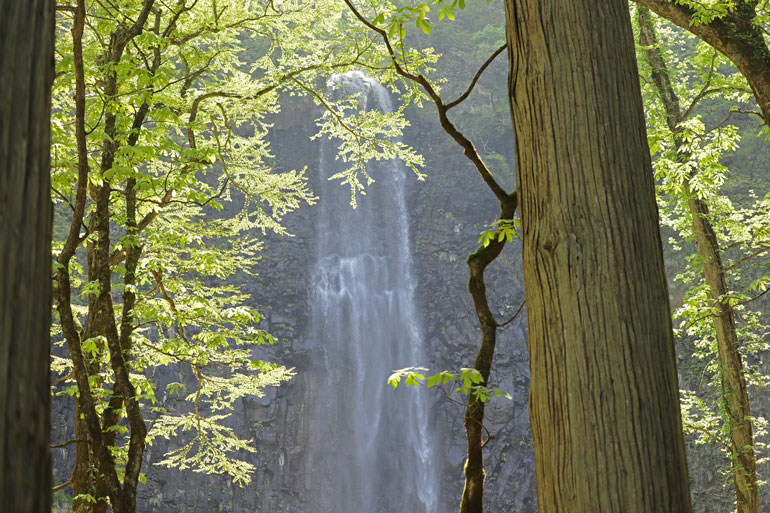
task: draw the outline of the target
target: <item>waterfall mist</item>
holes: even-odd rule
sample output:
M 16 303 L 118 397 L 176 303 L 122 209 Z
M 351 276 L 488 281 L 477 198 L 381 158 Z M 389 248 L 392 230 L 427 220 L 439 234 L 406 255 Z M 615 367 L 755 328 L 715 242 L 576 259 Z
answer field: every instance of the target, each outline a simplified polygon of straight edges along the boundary
M 385 381 L 393 369 L 426 363 L 426 351 L 421 332 L 420 317 L 414 298 L 415 280 L 413 275 L 405 192 L 407 172 L 399 161 L 379 162 L 366 168 L 375 181 L 358 200 L 357 209 L 350 208 L 350 188 L 326 179 L 340 170 L 333 143 L 325 141 L 320 151 L 319 205 L 316 220 L 317 249 L 311 289 L 313 362 L 310 369 L 312 389 L 307 415 L 308 443 L 305 449 L 308 501 L 321 513 L 435 512 L 438 504 L 438 472 L 433 468 L 435 447 L 429 423 L 429 394 L 424 390 L 392 390 Z M 360 94 L 359 108 L 392 111 L 388 90 L 361 72 L 350 72 L 330 79 L 345 94 Z

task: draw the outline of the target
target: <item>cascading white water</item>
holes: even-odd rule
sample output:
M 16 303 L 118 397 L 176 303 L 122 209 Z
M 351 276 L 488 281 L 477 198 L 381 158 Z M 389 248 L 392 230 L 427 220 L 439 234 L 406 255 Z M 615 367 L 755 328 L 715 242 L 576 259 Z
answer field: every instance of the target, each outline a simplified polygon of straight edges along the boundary
M 409 240 L 409 228 L 405 197 L 406 170 L 399 161 L 378 163 L 366 169 L 375 181 L 358 200 L 358 208 L 350 208 L 349 188 L 327 178 L 338 171 L 340 163 L 335 161 L 333 143 L 325 142 L 320 155 L 319 213 L 316 219 L 317 257 L 313 275 L 312 300 L 313 361 L 310 371 L 312 384 L 306 453 L 309 501 L 321 513 L 435 513 L 438 500 L 438 472 L 432 467 L 434 445 L 429 427 L 429 397 L 424 390 L 392 390 L 385 382 L 391 370 L 427 361 L 414 294 L 415 284 Z M 330 79 L 346 94 L 360 94 L 359 108 L 392 111 L 388 90 L 361 72 L 350 72 Z

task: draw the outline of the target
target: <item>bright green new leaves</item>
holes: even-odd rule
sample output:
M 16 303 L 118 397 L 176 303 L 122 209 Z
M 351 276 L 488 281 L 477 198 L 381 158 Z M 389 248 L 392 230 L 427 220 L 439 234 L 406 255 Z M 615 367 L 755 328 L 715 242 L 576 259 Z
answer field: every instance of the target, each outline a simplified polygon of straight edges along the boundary
M 761 1 L 749 2 L 749 0 L 673 0 L 675 3 L 686 6 L 695 13 L 691 21 L 691 25 L 707 24 L 716 19 L 723 19 L 727 17 L 738 8 L 740 3 L 753 3 L 757 16 L 754 21 L 758 26 L 767 25 L 769 20 L 768 16 L 770 13 L 770 4 L 766 1 Z
M 249 445 L 225 425 L 226 413 L 240 397 L 261 395 L 265 386 L 277 386 L 291 378 L 293 370 L 254 359 L 254 346 L 274 341 L 260 326 L 261 317 L 248 296 L 223 280 L 249 278 L 261 247 L 260 237 L 267 231 L 288 235 L 281 221 L 289 213 L 316 200 L 307 183 L 306 169 L 282 170 L 271 155 L 268 135 L 284 96 L 313 96 L 327 113 L 319 122 L 320 135 L 342 139 L 341 156 L 352 168 L 338 177 L 360 192 L 358 178 L 368 160 L 400 158 L 416 171 L 423 160 L 398 139 L 406 123 L 401 109 L 391 114 L 356 110 L 354 98 L 331 98 L 324 89 L 315 90 L 333 74 L 359 68 L 384 70 L 385 55 L 364 27 L 345 26 L 347 10 L 342 2 L 207 0 L 167 3 L 152 12 L 141 33 L 130 41 L 118 62 L 106 58 L 113 33 L 134 21 L 144 2 L 129 0 L 120 2 L 88 2 L 83 45 L 86 102 L 85 123 L 89 186 L 109 184 L 112 288 L 117 326 L 123 317 L 121 298 L 131 249 L 139 248 L 135 285 L 129 285 L 136 295 L 129 355 L 131 376 L 144 408 L 158 413 L 151 436 L 180 437 L 183 448 L 166 455 L 163 465 L 231 475 L 239 483 L 247 483 L 253 467 L 234 455 Z M 60 250 L 71 220 L 83 237 L 76 257 L 70 261 L 73 310 L 78 324 L 88 325 L 88 301 L 98 294 L 98 283 L 87 273 L 95 240 L 92 199 L 88 199 L 83 219 L 70 220 L 79 178 L 74 119 L 75 65 L 72 37 L 72 10 L 58 10 L 56 76 L 53 91 L 51 180 L 57 219 L 54 248 Z M 91 386 L 98 414 L 103 414 L 114 380 L 103 337 L 93 337 L 82 342 L 91 368 Z M 162 393 L 178 393 L 187 387 L 185 409 L 171 414 L 153 405 Z M 161 366 L 174 366 L 186 375 L 186 383 L 171 383 L 167 389 L 149 377 Z M 114 164 L 102 170 L 105 143 L 116 142 Z M 412 65 L 424 66 L 432 61 L 431 52 L 410 54 Z M 135 195 L 137 229 L 131 227 L 127 198 Z M 72 368 L 69 359 L 55 359 L 54 370 L 64 374 Z M 113 450 L 118 462 L 127 460 L 122 436 Z M 109 137 L 106 119 L 114 114 L 114 130 Z M 116 91 L 109 93 L 106 86 L 114 76 Z M 377 71 L 386 81 L 389 71 Z
M 484 385 L 484 379 L 478 370 L 471 368 L 461 368 L 459 372 L 443 371 L 426 377 L 423 373 L 429 369 L 422 367 L 409 367 L 393 371 L 387 381 L 393 389 L 397 388 L 403 378 L 405 385 L 413 387 L 422 386 L 426 388 L 440 388 L 447 396 L 449 389 L 445 389 L 444 384 L 452 388 L 455 394 L 472 395 L 483 403 L 493 397 L 498 398 L 502 396 L 512 401 L 511 395 L 505 391 L 496 387 L 490 388 Z
M 359 109 L 358 105 L 364 99 L 357 97 L 350 97 L 339 100 L 334 107 L 318 94 L 319 101 L 327 105 L 320 118 L 316 120 L 320 130 L 314 138 L 325 136 L 338 141 L 337 158 L 348 166 L 328 178 L 332 180 L 340 180 L 342 184 L 349 185 L 351 192 L 351 206 L 356 207 L 356 194 L 365 194 L 365 188 L 375 182 L 366 171 L 366 163 L 372 161 L 386 161 L 398 158 L 422 180 L 424 176 L 419 168 L 424 166 L 424 159 L 400 139 L 403 130 L 408 124 L 403 115 L 406 104 L 402 104 L 395 112 L 388 113 L 377 110 Z
M 455 19 L 455 14 L 460 10 L 465 9 L 465 0 L 430 0 L 432 1 L 403 6 L 386 3 L 376 3 L 376 7 L 379 13 L 371 22 L 375 25 L 386 27 L 389 38 L 404 39 L 406 32 L 403 25 L 413 21 L 416 27 L 426 34 L 431 34 L 431 27 L 428 15 L 432 6 L 437 8 L 439 15 L 439 20 L 447 19 L 451 21 Z
M 496 240 L 500 242 L 504 241 L 508 243 L 512 243 L 513 239 L 519 237 L 518 233 L 516 230 L 520 225 L 520 219 L 518 218 L 514 220 L 503 219 L 495 221 L 488 226 L 494 229 L 492 230 L 484 230 L 476 242 L 484 247 L 486 247 L 492 242 Z
M 185 438 L 184 433 L 192 433 L 192 438 L 179 448 L 169 451 L 157 465 L 182 470 L 190 469 L 195 472 L 211 474 L 226 474 L 232 477 L 233 481 L 243 486 L 251 481 L 250 475 L 255 471 L 254 465 L 246 461 L 224 457 L 230 451 L 240 451 L 253 453 L 257 450 L 247 441 L 240 439 L 232 429 L 222 424 L 229 415 L 213 415 L 203 419 L 192 414 L 177 416 L 167 415 L 154 422 L 153 428 L 148 437 L 148 442 L 159 436 L 166 438 Z
M 691 348 L 694 359 L 688 366 L 698 370 L 697 391 L 683 390 L 681 399 L 684 429 L 700 443 L 717 443 L 730 455 L 729 419 L 719 399 L 721 387 L 717 340 L 713 318 L 721 303 L 730 305 L 735 313 L 737 335 L 747 383 L 753 387 L 766 387 L 770 382 L 761 372 L 761 357 L 769 348 L 766 340 L 767 318 L 756 302 L 770 287 L 767 269 L 770 246 L 770 180 L 758 179 L 748 186 L 731 188 L 730 177 L 736 174 L 740 153 L 745 160 L 749 153 L 739 147 L 747 140 L 752 144 L 762 144 L 762 152 L 768 147 L 756 138 L 757 124 L 750 122 L 751 91 L 744 79 L 720 53 L 678 28 L 657 22 L 656 32 L 682 116 L 673 133 L 653 79 L 644 48 L 639 48 L 639 63 L 648 127 L 648 134 L 657 184 L 661 222 L 671 236 L 669 242 L 677 262 L 675 279 L 686 287 L 681 303 L 675 305 L 674 326 L 679 342 Z M 714 231 L 728 292 L 715 302 L 704 279 L 704 263 L 693 247 L 695 239 L 692 202 L 696 199 L 708 208 L 694 215 L 704 216 Z M 692 2 L 684 0 L 679 2 L 695 9 L 698 23 L 727 15 L 737 4 L 729 1 Z M 752 419 L 756 449 L 763 448 L 762 440 L 766 435 L 764 419 L 759 415 Z

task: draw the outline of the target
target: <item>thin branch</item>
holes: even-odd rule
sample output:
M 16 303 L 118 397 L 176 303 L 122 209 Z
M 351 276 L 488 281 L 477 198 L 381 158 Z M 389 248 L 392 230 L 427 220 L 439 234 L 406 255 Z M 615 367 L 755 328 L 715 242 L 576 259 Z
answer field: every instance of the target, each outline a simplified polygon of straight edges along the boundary
M 74 214 L 75 210 L 75 207 L 71 202 L 69 198 L 55 188 L 55 187 L 51 186 L 51 190 L 65 202 L 73 212 Z
M 680 119 L 687 119 L 699 101 L 711 92 L 715 92 L 717 90 L 708 90 L 715 70 L 715 62 L 718 54 L 717 50 L 714 50 L 712 57 L 708 76 L 700 92 L 695 96 L 690 104 L 683 114 L 680 115 Z
M 55 380 L 50 386 L 53 387 L 59 383 L 67 380 L 72 379 L 75 377 L 75 371 L 73 370 L 72 372 Z
M 181 355 L 172 353 L 165 351 L 158 347 L 146 342 L 142 340 L 139 343 L 144 346 L 151 350 L 169 357 L 174 359 L 182 363 L 188 363 L 196 356 L 191 354 Z M 189 360 L 185 358 L 191 359 Z
M 180 315 L 175 303 L 168 293 L 162 280 L 162 270 L 155 270 L 151 271 L 154 278 L 159 287 L 161 294 L 169 306 L 177 321 L 177 326 L 179 330 L 182 340 L 189 345 L 191 345 L 185 333 Z
M 741 265 L 747 261 L 768 251 L 770 251 L 770 246 L 766 246 L 757 250 L 750 254 L 738 260 L 729 266 L 724 268 L 724 272 L 726 272 Z
M 467 408 L 467 403 L 458 401 L 451 396 L 451 393 L 441 386 L 439 389 L 445 399 L 464 408 Z M 483 423 L 478 421 L 477 419 L 471 418 L 471 420 L 482 428 L 485 432 L 487 436 L 486 440 L 481 443 L 481 449 L 483 449 L 488 442 L 494 438 L 488 429 Z M 424 384 L 419 383 L 426 388 Z
M 48 447 L 51 449 L 64 448 L 75 443 L 86 443 L 90 442 L 86 439 L 71 439 L 64 442 L 57 444 L 53 444 Z
M 713 127 L 705 132 L 697 135 L 697 137 L 703 138 L 710 133 L 718 129 L 722 126 L 729 121 L 733 114 L 751 114 L 761 116 L 759 112 L 751 110 L 731 109 L 723 120 L 718 123 Z
M 766 290 L 753 297 L 735 304 L 734 306 L 737 306 L 747 304 L 756 300 L 768 293 L 770 290 L 770 288 L 767 288 Z
M 68 480 L 68 482 L 57 485 L 52 488 L 52 493 L 54 493 L 68 487 L 72 486 L 72 482 Z
M 299 87 L 309 94 L 316 98 L 316 99 L 335 119 L 343 128 L 357 138 L 360 137 L 357 131 L 351 126 L 345 122 L 343 117 L 327 102 L 323 96 L 312 88 L 307 86 L 296 78 L 292 77 L 292 81 L 296 83 Z M 373 143 L 378 142 L 373 138 L 363 138 L 363 139 Z
M 400 64 L 387 33 L 382 29 L 368 21 L 355 7 L 350 0 L 344 0 L 345 3 L 359 21 L 382 37 L 396 72 L 403 77 L 420 85 L 430 97 L 437 107 L 442 128 L 464 149 L 464 154 L 474 165 L 484 181 L 497 198 L 502 206 L 509 201 L 509 195 L 498 183 L 471 141 L 454 126 L 447 116 L 448 108 L 428 79 L 424 75 L 411 73 Z
M 524 306 L 526 301 L 525 300 L 521 302 L 521 303 L 511 318 L 506 321 L 502 323 L 497 323 L 497 327 L 501 327 L 500 328 L 504 327 L 509 324 L 514 320 L 515 320 L 522 310 Z
M 447 110 L 448 110 L 463 102 L 470 94 L 481 76 L 489 65 L 493 62 L 495 58 L 507 48 L 507 43 L 499 47 L 482 65 L 477 71 L 471 82 L 465 92 L 455 100 L 445 105 Z
M 691 423 L 683 422 L 683 426 L 690 429 L 702 432 L 704 434 L 709 438 L 724 446 L 731 451 L 731 446 L 719 436 L 702 427 Z
M 234 93 L 222 92 L 217 92 L 209 93 L 197 98 L 194 102 L 194 112 L 191 110 L 188 126 L 190 127 L 195 120 L 200 103 L 204 100 L 215 97 L 222 97 L 246 100 L 255 99 L 271 92 L 288 80 L 293 80 L 296 76 L 308 71 L 314 70 L 320 67 L 320 63 L 299 68 L 280 77 L 273 83 L 264 87 L 251 95 L 239 95 Z M 150 212 L 138 223 L 137 230 L 140 234 L 157 217 L 160 211 L 172 201 L 173 195 L 171 191 L 167 191 L 158 204 L 160 208 L 154 209 Z M 195 141 L 195 136 L 191 129 L 188 127 L 188 140 Z M 191 170 L 187 168 L 182 171 L 183 175 Z M 194 143 L 191 147 L 195 149 Z M 113 259 L 117 256 L 113 254 Z

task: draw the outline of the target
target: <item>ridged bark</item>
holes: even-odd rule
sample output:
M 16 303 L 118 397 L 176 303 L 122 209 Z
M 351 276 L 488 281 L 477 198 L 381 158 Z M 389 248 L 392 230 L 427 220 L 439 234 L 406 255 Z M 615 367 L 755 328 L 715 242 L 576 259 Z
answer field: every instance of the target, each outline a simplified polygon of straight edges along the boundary
M 687 513 L 692 512 L 681 422 L 672 331 L 653 180 L 627 3 L 623 0 L 505 0 L 510 68 L 509 91 L 516 139 L 519 204 L 522 221 L 523 263 L 528 319 L 531 380 L 530 411 L 535 450 L 539 511 L 551 513 Z
M 0 270 L 0 510 L 12 512 L 47 513 L 51 511 L 51 474 L 49 448 L 50 413 L 49 366 L 50 337 L 52 204 L 50 198 L 50 107 L 53 76 L 54 22 L 55 3 L 50 0 L 0 0 L 0 115 Z
M 759 505 L 755 457 L 749 400 L 735 322 L 735 311 L 727 300 L 728 289 L 717 236 L 708 216 L 708 205 L 691 190 L 690 183 L 687 179 L 684 184 L 693 230 L 696 236 L 695 244 L 702 263 L 702 273 L 709 290 L 709 296 L 714 306 L 713 319 L 718 350 L 719 370 L 721 385 L 720 398 L 726 414 L 730 438 L 731 464 L 738 513 L 759 513 Z M 678 155 L 686 162 L 690 157 L 684 149 L 678 125 L 684 121 L 679 99 L 672 86 L 666 65 L 660 50 L 657 46 L 657 39 L 649 12 L 646 8 L 640 6 L 638 14 L 640 27 L 640 44 L 646 47 L 646 55 L 652 71 L 652 78 L 665 109 L 667 124 L 673 136 Z

